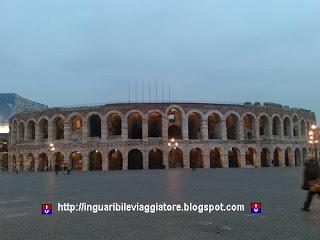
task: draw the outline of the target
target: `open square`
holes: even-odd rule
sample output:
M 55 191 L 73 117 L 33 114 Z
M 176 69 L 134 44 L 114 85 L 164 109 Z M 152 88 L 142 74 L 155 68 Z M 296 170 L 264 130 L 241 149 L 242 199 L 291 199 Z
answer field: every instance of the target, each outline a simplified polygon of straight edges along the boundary
M 258 169 L 209 169 L 193 171 L 189 170 L 172 170 L 85 172 L 74 172 L 69 176 L 61 174 L 57 176 L 52 173 L 24 173 L 20 174 L 6 173 L 0 175 L 0 214 L 1 232 L 0 239 L 247 239 L 317 239 L 320 234 L 320 230 L 318 224 L 320 220 L 320 202 L 318 198 L 314 199 L 310 213 L 304 213 L 299 210 L 305 198 L 305 192 L 300 189 L 302 178 L 302 168 L 260 168 Z M 164 202 L 168 204 L 178 203 L 211 204 L 245 204 L 246 212 L 228 213 L 219 212 L 210 214 L 168 212 L 164 213 L 147 214 L 134 212 L 118 213 L 63 213 L 57 211 L 57 203 L 82 203 L 101 204 L 117 202 L 152 204 Z M 41 207 L 42 203 L 53 203 L 53 216 L 41 216 Z M 262 215 L 250 215 L 250 205 L 254 202 L 262 202 Z

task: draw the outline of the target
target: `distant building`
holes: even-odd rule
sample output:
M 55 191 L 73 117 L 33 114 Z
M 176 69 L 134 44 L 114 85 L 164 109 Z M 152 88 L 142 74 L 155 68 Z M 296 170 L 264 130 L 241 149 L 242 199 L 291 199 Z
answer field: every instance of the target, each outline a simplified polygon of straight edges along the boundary
M 0 93 L 0 170 L 7 169 L 8 167 L 7 145 L 9 134 L 9 120 L 11 116 L 17 113 L 24 112 L 36 111 L 41 110 L 48 108 L 48 106 L 26 99 L 14 93 Z

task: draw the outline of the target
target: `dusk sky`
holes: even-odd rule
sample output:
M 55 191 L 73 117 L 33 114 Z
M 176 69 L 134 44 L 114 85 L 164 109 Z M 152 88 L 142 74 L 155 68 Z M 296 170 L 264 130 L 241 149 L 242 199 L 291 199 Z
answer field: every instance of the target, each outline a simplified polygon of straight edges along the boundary
M 231 1 L 201 0 L 163 0 L 159 1 L 137 0 L 56 0 L 52 1 L 34 0 L 1 0 L 0 5 L 0 92 L 13 92 L 30 99 L 53 106 L 57 106 L 128 101 L 128 85 L 138 85 L 138 100 L 142 101 L 142 85 L 145 84 L 145 100 L 148 101 L 147 86 L 151 82 L 152 100 L 155 101 L 155 82 L 158 81 L 158 100 L 162 101 L 161 85 L 165 86 L 165 100 L 168 99 L 168 84 L 172 83 L 171 100 L 182 101 L 190 101 L 229 102 L 242 103 L 247 101 L 276 102 L 294 107 L 308 108 L 320 114 L 320 26 L 320 0 L 297 1 L 293 0 L 270 0 L 266 1 L 246 0 Z

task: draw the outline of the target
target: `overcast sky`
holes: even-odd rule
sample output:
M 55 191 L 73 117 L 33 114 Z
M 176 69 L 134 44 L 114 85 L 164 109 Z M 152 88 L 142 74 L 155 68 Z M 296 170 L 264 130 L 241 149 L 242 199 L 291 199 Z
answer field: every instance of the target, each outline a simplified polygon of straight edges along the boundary
M 231 102 L 259 101 L 276 102 L 286 105 L 308 108 L 320 113 L 320 13 L 320 1 L 274 0 L 263 1 L 251 0 L 179 0 L 163 0 L 159 1 L 143 0 L 52 0 L 0 0 L 0 92 L 15 92 L 25 97 L 53 106 L 60 106 L 93 103 L 128 101 L 128 87 L 130 82 L 138 87 L 138 100 L 142 100 L 142 85 L 145 84 L 145 100 L 147 100 L 147 85 L 151 81 L 152 99 L 155 99 L 155 82 L 158 81 L 158 100 L 162 100 L 161 85 L 165 85 L 165 99 L 168 99 L 168 83 L 172 85 L 172 100 Z

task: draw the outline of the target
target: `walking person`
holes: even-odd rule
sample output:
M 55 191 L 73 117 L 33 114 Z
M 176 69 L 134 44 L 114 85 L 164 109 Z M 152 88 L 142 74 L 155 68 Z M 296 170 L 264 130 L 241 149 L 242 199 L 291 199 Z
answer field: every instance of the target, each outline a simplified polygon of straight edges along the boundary
M 314 195 L 317 194 L 320 196 L 320 179 L 319 181 L 320 175 L 320 170 L 319 166 L 317 162 L 313 156 L 307 156 L 307 160 L 305 162 L 305 166 L 303 174 L 303 178 L 304 178 L 302 189 L 308 191 L 306 200 L 302 209 L 301 210 L 308 212 L 310 211 L 310 206 Z

